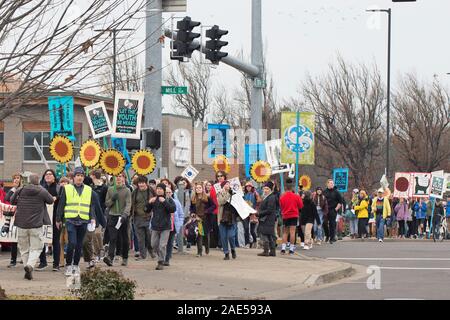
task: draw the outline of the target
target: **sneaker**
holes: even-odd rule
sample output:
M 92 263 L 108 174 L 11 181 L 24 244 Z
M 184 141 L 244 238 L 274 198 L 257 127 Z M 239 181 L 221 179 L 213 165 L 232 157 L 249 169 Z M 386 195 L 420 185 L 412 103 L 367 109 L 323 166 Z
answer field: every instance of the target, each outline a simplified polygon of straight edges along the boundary
M 7 268 L 12 268 L 16 267 L 16 262 L 11 261 L 9 265 L 8 264 Z
M 30 266 L 28 265 L 24 267 L 25 273 L 24 278 L 28 280 L 32 280 L 33 279 L 32 274 L 33 268 Z
M 158 263 L 155 269 L 156 270 L 163 270 L 164 268 L 163 264 L 162 263 Z
M 295 251 L 294 253 L 294 250 L 289 250 L 289 254 L 292 255 L 294 255 Z
M 236 256 L 236 251 L 235 250 L 231 250 L 232 258 L 235 259 L 236 259 L 237 255 Z
M 170 264 L 167 260 L 167 262 L 165 262 L 164 261 L 163 266 L 170 266 Z
M 229 253 L 225 254 L 225 256 L 223 260 L 230 260 Z
M 139 257 L 140 256 L 140 252 L 138 251 L 136 252 L 135 253 L 135 257 Z
M 306 245 L 303 247 L 303 250 L 310 250 L 310 247 Z
M 72 272 L 75 276 L 79 276 L 80 274 L 80 270 L 79 266 L 75 265 L 77 266 L 73 266 L 72 270 L 74 271 Z
M 73 268 L 71 265 L 66 267 L 65 276 L 71 276 L 73 272 Z
M 36 271 L 41 271 L 45 270 L 48 266 L 47 264 L 39 264 L 39 265 L 36 269 Z
M 88 269 L 91 269 L 95 267 L 95 261 L 93 260 L 91 260 L 88 265 Z
M 127 266 L 128 264 L 128 259 L 123 259 L 122 262 L 121 266 L 122 265 L 123 266 Z
M 383 240 L 381 239 L 377 240 L 381 243 L 383 243 Z
M 56 272 L 60 271 L 60 268 L 58 264 L 58 266 L 54 265 L 52 269 L 52 271 Z
M 304 248 L 305 247 L 305 243 L 303 242 L 301 242 L 301 248 Z
M 109 266 L 111 266 L 109 267 L 113 266 L 113 264 L 109 257 L 107 256 L 106 255 L 103 259 L 103 262 Z
M 320 246 L 321 245 L 321 241 L 319 240 L 315 243 Z
M 281 254 L 284 255 L 286 252 L 286 250 L 281 250 Z

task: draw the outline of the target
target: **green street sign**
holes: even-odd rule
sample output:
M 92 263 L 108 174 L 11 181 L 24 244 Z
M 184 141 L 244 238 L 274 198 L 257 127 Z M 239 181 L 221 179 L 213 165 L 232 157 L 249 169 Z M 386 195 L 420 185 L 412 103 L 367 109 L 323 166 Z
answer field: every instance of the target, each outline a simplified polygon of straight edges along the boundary
M 183 86 L 184 87 L 168 86 L 162 86 L 161 89 L 162 89 L 161 92 L 163 95 L 166 94 L 188 94 L 187 87 Z

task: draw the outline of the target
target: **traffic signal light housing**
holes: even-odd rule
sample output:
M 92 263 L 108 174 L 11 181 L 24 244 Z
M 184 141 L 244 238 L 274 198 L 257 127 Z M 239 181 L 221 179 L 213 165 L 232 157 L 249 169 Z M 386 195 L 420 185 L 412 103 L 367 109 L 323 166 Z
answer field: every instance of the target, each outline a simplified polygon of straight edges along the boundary
M 221 30 L 216 24 L 211 29 L 206 30 L 206 37 L 212 39 L 207 41 L 206 42 L 206 58 L 215 64 L 218 64 L 220 60 L 228 55 L 228 53 L 220 51 L 222 47 L 228 45 L 228 42 L 219 40 L 222 36 L 228 34 L 228 30 Z
M 174 49 L 171 53 L 171 59 L 176 60 L 183 61 L 184 57 L 191 58 L 193 51 L 200 49 L 200 44 L 194 44 L 193 42 L 196 38 L 200 37 L 200 34 L 191 31 L 202 23 L 196 21 L 192 21 L 190 17 L 186 16 L 181 20 L 177 22 L 177 36 L 175 41 L 172 41 L 172 48 Z

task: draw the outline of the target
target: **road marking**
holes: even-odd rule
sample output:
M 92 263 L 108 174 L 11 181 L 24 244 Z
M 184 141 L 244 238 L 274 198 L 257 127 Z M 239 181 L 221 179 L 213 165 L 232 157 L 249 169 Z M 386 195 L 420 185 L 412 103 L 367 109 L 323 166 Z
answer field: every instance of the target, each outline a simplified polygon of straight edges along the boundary
M 369 260 L 371 261 L 375 260 L 386 261 L 450 261 L 450 258 L 354 258 L 336 257 L 332 257 L 330 258 L 325 258 L 328 260 Z
M 446 271 L 450 270 L 450 268 L 436 267 L 438 268 L 416 267 L 380 267 L 380 269 L 389 270 L 442 270 Z

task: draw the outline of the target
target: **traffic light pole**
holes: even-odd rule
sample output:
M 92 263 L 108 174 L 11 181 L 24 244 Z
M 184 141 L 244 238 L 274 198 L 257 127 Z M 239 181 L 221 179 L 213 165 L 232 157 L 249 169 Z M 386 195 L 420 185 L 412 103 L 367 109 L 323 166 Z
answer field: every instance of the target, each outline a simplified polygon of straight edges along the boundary
M 144 122 L 143 126 L 147 131 L 151 128 L 162 132 L 162 97 L 161 93 L 162 75 L 162 45 L 159 40 L 161 33 L 156 31 L 161 29 L 162 21 L 162 0 L 153 0 L 148 2 L 146 13 L 146 39 L 145 76 Z M 157 168 L 161 169 L 162 161 L 162 150 L 163 146 L 157 150 L 152 150 L 157 160 Z M 160 175 L 157 169 L 149 177 L 154 180 Z M 147 136 L 144 131 L 143 138 Z

